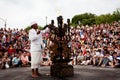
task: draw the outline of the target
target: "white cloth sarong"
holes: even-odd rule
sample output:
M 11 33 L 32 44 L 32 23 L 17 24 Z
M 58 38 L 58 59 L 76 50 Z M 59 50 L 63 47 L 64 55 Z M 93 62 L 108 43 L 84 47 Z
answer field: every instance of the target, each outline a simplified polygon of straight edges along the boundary
M 31 53 L 31 69 L 39 68 L 40 64 L 40 62 L 42 59 L 42 55 L 41 51 L 35 51 L 37 52 L 33 51 Z

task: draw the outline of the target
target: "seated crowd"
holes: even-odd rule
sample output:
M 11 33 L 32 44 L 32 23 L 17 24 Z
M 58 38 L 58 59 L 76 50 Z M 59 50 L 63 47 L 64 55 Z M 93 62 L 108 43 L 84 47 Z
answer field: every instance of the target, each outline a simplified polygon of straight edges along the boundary
M 70 29 L 71 35 L 71 54 L 72 54 L 71 58 L 74 59 L 68 64 L 75 65 L 91 65 L 104 67 L 108 66 L 113 67 L 120 67 L 120 22 L 113 22 L 115 23 L 108 24 L 104 24 L 89 26 L 83 26 L 71 27 L 71 31 Z M 30 54 L 29 50 L 30 48 L 30 42 L 28 37 L 28 33 L 21 29 L 22 30 L 14 29 L 13 30 L 11 29 L 1 28 L 0 31 L 0 67 L 3 69 L 12 67 L 29 66 L 30 66 L 31 57 Z M 51 60 L 50 59 L 50 52 L 48 48 L 48 46 L 52 43 L 49 38 L 49 34 L 47 33 L 43 35 L 43 42 L 45 47 L 46 47 L 44 51 L 43 52 L 42 57 L 43 61 L 39 63 L 43 66 L 48 66 L 52 64 Z
M 31 55 L 29 51 L 30 47 L 30 42 L 28 37 L 28 33 L 21 29 L 22 30 L 14 29 L 13 30 L 9 28 L 8 29 L 4 28 L 1 28 L 0 31 L 0 68 L 4 69 L 14 67 L 21 67 L 30 66 L 31 62 Z M 51 64 L 49 56 L 45 53 L 49 51 L 45 50 L 43 54 L 43 60 L 41 63 L 40 61 L 40 65 L 46 66 Z M 45 40 L 44 41 L 45 43 Z
M 71 29 L 72 43 L 73 58 L 72 56 L 73 60 L 74 58 L 73 64 L 87 65 L 91 64 L 90 65 L 96 66 L 107 67 L 107 66 L 112 67 L 120 67 L 120 22 L 113 22 L 115 23 L 107 24 L 108 23 L 104 24 L 97 25 L 91 26 L 83 26 L 79 27 L 79 25 L 77 28 L 73 28 Z
M 29 66 L 30 64 L 30 53 L 28 52 L 29 48 L 29 43 L 27 33 L 25 31 L 21 29 L 20 31 L 17 29 L 13 29 L 13 30 L 9 28 L 8 31 L 5 27 L 4 30 L 2 27 L 0 30 L 0 67 L 3 69 L 13 67 L 25 66 Z

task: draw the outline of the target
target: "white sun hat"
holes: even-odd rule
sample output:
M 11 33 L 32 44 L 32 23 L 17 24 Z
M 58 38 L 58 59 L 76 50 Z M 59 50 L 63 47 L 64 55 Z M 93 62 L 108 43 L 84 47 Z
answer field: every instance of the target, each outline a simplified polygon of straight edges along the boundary
M 30 23 L 30 26 L 35 25 L 33 24 L 37 24 L 38 23 L 34 21 Z

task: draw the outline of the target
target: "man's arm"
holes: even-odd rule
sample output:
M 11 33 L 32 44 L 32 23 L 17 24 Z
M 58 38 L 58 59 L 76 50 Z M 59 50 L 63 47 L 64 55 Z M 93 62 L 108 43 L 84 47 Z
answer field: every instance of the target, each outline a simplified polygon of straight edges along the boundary
M 47 26 L 47 28 L 41 31 L 41 34 L 43 34 L 47 32 L 49 32 L 49 28 Z
M 38 37 L 36 32 L 32 31 L 30 31 L 29 34 L 29 38 L 32 42 L 33 41 L 37 40 L 37 36 Z

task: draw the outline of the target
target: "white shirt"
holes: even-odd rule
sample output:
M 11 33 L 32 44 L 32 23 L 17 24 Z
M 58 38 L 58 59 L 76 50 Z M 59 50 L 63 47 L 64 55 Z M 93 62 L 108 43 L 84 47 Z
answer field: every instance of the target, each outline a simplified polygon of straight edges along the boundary
M 107 58 L 111 61 L 113 60 L 113 57 L 111 55 Z
M 97 51 L 95 55 L 99 57 L 103 57 L 104 55 L 102 53 L 98 52 Z
M 48 31 L 49 29 L 47 27 L 46 29 L 40 32 L 40 34 L 37 34 L 37 31 L 35 29 L 31 29 L 29 32 L 29 38 L 31 42 L 30 49 L 30 51 L 41 51 L 42 49 L 41 50 L 41 45 L 43 45 L 42 34 Z

